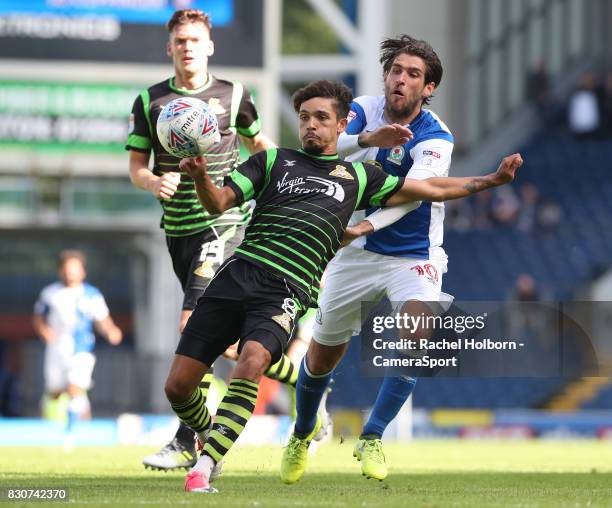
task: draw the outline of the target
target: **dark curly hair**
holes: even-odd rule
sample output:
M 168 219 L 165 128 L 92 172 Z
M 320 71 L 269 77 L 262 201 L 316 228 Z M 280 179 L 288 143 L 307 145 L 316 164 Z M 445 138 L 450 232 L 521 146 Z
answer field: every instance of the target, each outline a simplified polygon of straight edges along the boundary
M 332 82 L 325 80 L 319 80 L 308 84 L 304 87 L 297 90 L 294 94 L 292 98 L 295 111 L 298 113 L 302 104 L 306 101 L 316 97 L 335 99 L 335 110 L 339 119 L 347 117 L 353 97 L 351 89 L 342 82 Z
M 433 82 L 437 88 L 442 80 L 443 69 L 441 62 L 438 56 L 430 44 L 423 40 L 419 40 L 404 34 L 394 38 L 390 38 L 384 39 L 380 46 L 380 62 L 383 67 L 383 71 L 384 75 L 388 74 L 395 59 L 401 54 L 407 54 L 421 58 L 424 62 L 426 67 L 425 78 L 425 84 Z M 429 104 L 429 98 L 425 98 L 422 103 Z

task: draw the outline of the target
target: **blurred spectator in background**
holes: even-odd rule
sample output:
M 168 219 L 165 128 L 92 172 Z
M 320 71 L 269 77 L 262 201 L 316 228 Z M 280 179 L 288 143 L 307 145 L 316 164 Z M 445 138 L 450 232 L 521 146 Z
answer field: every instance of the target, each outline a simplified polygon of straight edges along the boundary
M 445 203 L 445 226 L 455 231 L 464 232 L 472 229 L 473 215 L 472 203 L 468 199 L 456 200 Z
M 596 77 L 594 73 L 589 71 L 583 74 L 575 91 L 571 94 L 568 102 L 567 119 L 570 132 L 580 139 L 584 139 L 591 138 L 597 135 L 601 127 L 601 119 L 600 102 L 598 98 L 596 87 Z
M 555 229 L 561 222 L 563 218 L 563 210 L 558 202 L 557 202 L 552 199 L 545 199 L 537 209 L 537 219 L 538 231 L 544 233 L 548 233 Z
M 558 366 L 554 360 L 559 355 L 555 354 L 551 361 L 551 355 L 556 352 L 558 347 L 557 322 L 557 312 L 555 306 L 538 303 L 545 299 L 533 276 L 526 273 L 520 273 L 517 278 L 514 287 L 511 291 L 508 298 L 510 302 L 507 308 L 507 333 L 525 342 L 529 354 L 520 356 L 521 367 L 528 376 L 536 375 L 545 376 L 555 375 L 558 371 Z
M 105 300 L 98 289 L 86 283 L 85 256 L 81 251 L 67 250 L 60 253 L 59 266 L 59 281 L 53 283 L 43 289 L 34 307 L 33 326 L 36 333 L 46 344 L 44 367 L 44 373 L 47 399 L 57 402 L 64 393 L 69 397 L 67 408 L 68 426 L 66 430 L 70 431 L 74 422 L 79 419 L 90 418 L 91 414 L 87 391 L 90 387 L 95 360 L 93 353 L 95 341 L 93 327 L 113 345 L 119 344 L 122 340 L 122 332 L 115 324 L 110 316 Z
M 514 289 L 510 299 L 516 301 L 536 301 L 540 299 L 535 280 L 531 275 L 523 273 L 517 277 Z
M 517 195 L 511 186 L 497 192 L 484 192 L 469 200 L 450 202 L 446 204 L 446 210 L 445 227 L 449 230 L 464 232 L 474 230 L 488 230 L 495 226 L 505 226 L 525 233 L 546 234 L 556 229 L 562 221 L 564 216 L 563 209 L 557 201 L 551 198 L 542 199 L 537 187 L 530 182 L 522 185 Z
M 491 213 L 491 209 L 493 193 L 488 191 L 479 194 L 474 198 L 473 217 L 473 229 L 484 230 L 492 228 Z
M 539 193 L 537 187 L 530 183 L 526 183 L 520 189 L 520 196 L 521 204 L 517 224 L 518 229 L 524 232 L 531 232 L 534 228 L 536 221 L 536 217 Z
M 518 218 L 521 204 L 512 187 L 508 187 L 495 192 L 492 202 L 491 211 L 492 217 L 498 225 L 507 226 L 511 226 L 515 224 Z
M 548 126 L 557 124 L 559 119 L 557 102 L 551 89 L 549 76 L 545 63 L 542 59 L 527 76 L 526 90 L 528 99 L 529 98 L 536 109 L 542 121 Z

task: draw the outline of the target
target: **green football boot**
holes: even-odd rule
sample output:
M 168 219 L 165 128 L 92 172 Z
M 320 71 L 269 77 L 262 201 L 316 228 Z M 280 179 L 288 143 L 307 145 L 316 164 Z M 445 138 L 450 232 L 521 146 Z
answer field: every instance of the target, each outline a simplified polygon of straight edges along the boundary
M 316 425 L 312 432 L 305 438 L 300 438 L 292 434 L 287 445 L 284 449 L 281 465 L 280 475 L 283 482 L 287 484 L 291 484 L 296 482 L 300 479 L 304 472 L 307 464 L 308 454 L 308 448 L 312 440 L 322 427 L 321 417 L 317 416 Z
M 387 468 L 382 447 L 382 443 L 380 439 L 360 439 L 356 444 L 352 455 L 361 463 L 362 474 L 367 478 L 377 479 L 381 481 L 385 479 L 387 475 Z

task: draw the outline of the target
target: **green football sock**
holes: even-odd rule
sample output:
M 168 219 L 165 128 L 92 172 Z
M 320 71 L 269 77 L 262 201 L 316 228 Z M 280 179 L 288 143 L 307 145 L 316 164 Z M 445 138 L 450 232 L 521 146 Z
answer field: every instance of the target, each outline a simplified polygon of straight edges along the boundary
M 298 374 L 298 369 L 296 369 L 287 355 L 282 355 L 281 359 L 276 363 L 268 368 L 264 375 L 269 378 L 294 387 L 296 386 Z
M 242 431 L 253 412 L 257 398 L 258 384 L 246 379 L 232 378 L 225 396 L 218 407 L 214 424 L 204 446 L 203 455 L 208 455 L 215 463 L 219 462 L 233 445 Z

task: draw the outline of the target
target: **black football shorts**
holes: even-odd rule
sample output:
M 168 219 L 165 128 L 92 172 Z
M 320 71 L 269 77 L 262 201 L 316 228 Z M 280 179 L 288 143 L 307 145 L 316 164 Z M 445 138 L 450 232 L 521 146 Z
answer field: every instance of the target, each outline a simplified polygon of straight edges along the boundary
M 174 271 L 181 284 L 184 294 L 182 310 L 193 310 L 198 300 L 203 293 L 221 264 L 232 255 L 235 249 L 242 241 L 244 234 L 244 228 L 234 226 L 221 228 L 209 228 L 197 234 L 184 237 L 166 237 L 166 242 L 172 261 Z
M 182 334 L 176 353 L 199 360 L 209 366 L 231 345 L 240 339 L 239 352 L 247 341 L 256 341 L 263 345 L 272 355 L 271 365 L 277 362 L 285 351 L 289 340 L 292 336 L 305 307 L 299 298 L 299 293 L 283 278 L 264 268 L 237 257 L 231 257 L 219 269 L 199 300 Z

